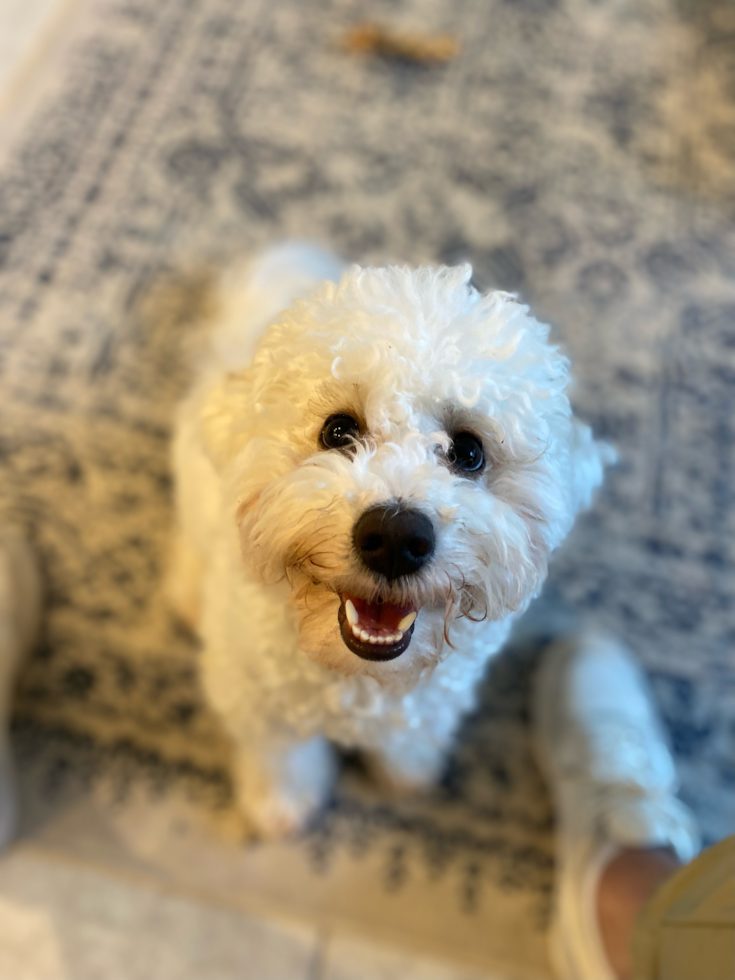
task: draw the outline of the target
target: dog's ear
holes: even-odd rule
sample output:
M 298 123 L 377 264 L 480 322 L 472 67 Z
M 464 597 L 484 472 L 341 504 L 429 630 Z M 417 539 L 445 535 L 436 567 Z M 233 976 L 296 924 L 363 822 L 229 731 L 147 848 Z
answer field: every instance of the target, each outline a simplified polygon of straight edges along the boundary
M 210 387 L 202 399 L 198 419 L 199 439 L 216 471 L 221 472 L 250 439 L 252 396 L 252 387 L 246 372 L 227 374 Z
M 572 418 L 572 434 L 571 457 L 573 506 L 575 513 L 589 506 L 593 492 L 602 483 L 604 468 L 616 462 L 617 456 L 614 448 L 606 442 L 594 439 L 591 428 L 576 418 Z

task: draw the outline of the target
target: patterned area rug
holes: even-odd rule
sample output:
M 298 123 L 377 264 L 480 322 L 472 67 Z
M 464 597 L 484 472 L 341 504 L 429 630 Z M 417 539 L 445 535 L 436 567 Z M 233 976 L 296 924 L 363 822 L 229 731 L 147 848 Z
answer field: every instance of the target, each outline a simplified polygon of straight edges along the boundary
M 49 588 L 46 638 L 24 675 L 17 706 L 17 747 L 41 797 L 105 782 L 121 800 L 143 785 L 163 807 L 168 793 L 183 788 L 204 808 L 228 810 L 227 744 L 198 695 L 195 643 L 174 625 L 159 592 L 171 522 L 168 445 L 173 407 L 188 383 L 188 350 L 206 297 L 207 270 L 287 235 L 320 240 L 356 261 L 473 261 L 478 284 L 518 290 L 554 328 L 575 362 L 577 409 L 620 452 L 621 463 L 553 566 L 551 586 L 562 601 L 592 612 L 631 642 L 649 671 L 682 769 L 683 791 L 711 840 L 732 831 L 735 794 L 735 623 L 735 146 L 733 142 L 735 19 L 728 0 L 403 0 L 372 3 L 369 15 L 394 26 L 454 32 L 463 42 L 459 56 L 440 68 L 348 54 L 339 39 L 366 11 L 352 0 L 155 0 L 90 0 L 77 15 L 64 55 L 44 77 L 0 167 L 0 511 L 28 526 L 43 557 Z M 400 891 L 414 867 L 457 878 L 456 905 L 468 914 L 482 902 L 483 884 L 529 896 L 528 927 L 542 923 L 551 874 L 550 809 L 527 749 L 527 682 L 538 652 L 526 648 L 500 658 L 434 799 L 407 810 L 370 797 L 356 772 L 344 779 L 330 811 L 299 845 L 328 867 L 337 854 L 383 854 L 384 887 Z

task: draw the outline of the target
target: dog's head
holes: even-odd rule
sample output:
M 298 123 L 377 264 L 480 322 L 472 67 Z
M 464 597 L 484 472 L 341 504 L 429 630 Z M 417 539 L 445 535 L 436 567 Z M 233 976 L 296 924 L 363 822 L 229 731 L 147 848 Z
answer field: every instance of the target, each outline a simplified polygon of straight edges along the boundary
M 573 418 L 567 394 L 568 361 L 548 340 L 548 330 L 508 293 L 494 292 L 482 296 L 469 285 L 470 267 L 352 269 L 336 285 L 328 282 L 280 316 L 268 329 L 249 369 L 227 377 L 212 393 L 203 413 L 205 441 L 229 488 L 246 566 L 265 583 L 288 579 L 303 651 L 316 661 L 341 673 L 363 672 L 403 690 L 451 649 L 453 627 L 461 620 L 497 621 L 526 606 L 545 578 L 549 553 L 560 543 L 601 479 L 608 448 L 593 441 L 590 430 Z

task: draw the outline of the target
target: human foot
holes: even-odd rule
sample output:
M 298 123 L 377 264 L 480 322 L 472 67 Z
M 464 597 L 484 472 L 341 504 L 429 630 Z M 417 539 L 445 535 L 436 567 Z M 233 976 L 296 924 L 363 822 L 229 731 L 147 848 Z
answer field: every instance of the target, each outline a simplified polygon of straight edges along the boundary
M 638 910 L 662 879 L 666 858 L 649 856 L 658 849 L 670 850 L 673 861 L 688 862 L 698 851 L 698 836 L 691 814 L 675 796 L 677 780 L 672 758 L 651 701 L 644 676 L 630 653 L 618 641 L 590 632 L 555 642 L 547 652 L 536 679 L 533 707 L 537 756 L 550 785 L 557 809 L 557 868 L 554 917 L 551 932 L 551 954 L 557 974 L 565 980 L 615 980 L 617 970 L 629 968 L 617 949 Z
M 681 867 L 681 861 L 670 848 L 634 849 L 621 850 L 603 869 L 599 878 L 596 899 L 596 913 L 600 936 L 607 959 L 616 977 L 620 980 L 631 980 L 631 943 L 638 914 L 663 883 Z

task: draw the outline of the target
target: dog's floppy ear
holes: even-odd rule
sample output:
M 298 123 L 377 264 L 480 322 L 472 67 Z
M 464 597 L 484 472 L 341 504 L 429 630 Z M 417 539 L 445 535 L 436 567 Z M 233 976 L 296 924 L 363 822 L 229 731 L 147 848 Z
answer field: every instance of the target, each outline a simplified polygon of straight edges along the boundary
M 593 492 L 602 482 L 604 468 L 616 462 L 617 455 L 613 447 L 606 442 L 594 439 L 591 428 L 576 418 L 572 418 L 572 434 L 571 457 L 573 505 L 575 513 L 589 506 Z
M 209 459 L 217 471 L 221 472 L 249 440 L 251 424 L 252 388 L 247 371 L 224 375 L 213 387 L 209 387 L 201 401 L 198 416 L 199 438 Z

